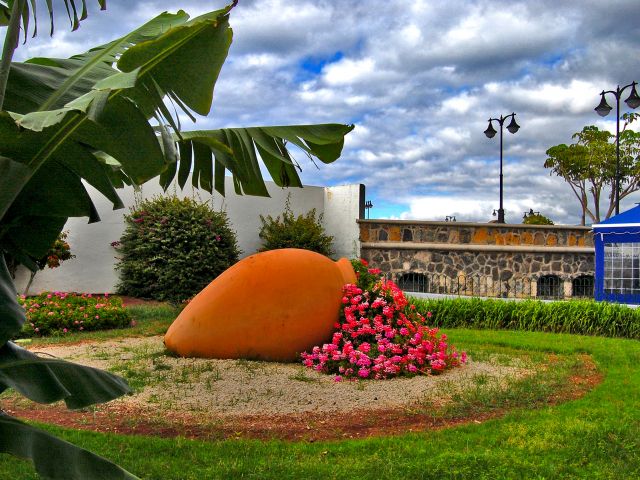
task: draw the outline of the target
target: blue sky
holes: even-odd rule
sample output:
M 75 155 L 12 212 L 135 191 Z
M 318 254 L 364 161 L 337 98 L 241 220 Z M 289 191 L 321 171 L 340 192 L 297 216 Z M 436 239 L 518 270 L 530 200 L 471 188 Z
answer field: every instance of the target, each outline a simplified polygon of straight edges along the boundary
M 514 113 L 522 129 L 513 136 L 505 131 L 504 195 L 507 221 L 520 223 L 524 211 L 534 208 L 559 223 L 579 224 L 580 208 L 568 185 L 544 169 L 545 151 L 552 145 L 571 142 L 571 135 L 589 124 L 615 131 L 614 114 L 602 120 L 594 111 L 601 90 L 640 80 L 640 2 L 633 0 L 562 2 L 546 0 L 523 1 L 317 0 L 241 0 L 230 16 L 235 38 L 215 92 L 213 112 L 193 127 L 184 122 L 184 128 L 317 123 L 354 123 L 357 127 L 347 138 L 343 156 L 334 164 L 315 167 L 300 154 L 303 182 L 315 185 L 366 184 L 368 199 L 373 201 L 372 217 L 442 220 L 452 214 L 459 220 L 490 221 L 499 199 L 499 137 L 489 140 L 484 135 L 488 118 Z M 66 30 L 60 14 L 55 36 L 41 35 L 19 48 L 19 60 L 34 56 L 66 57 L 124 34 L 162 11 L 182 9 L 193 15 L 224 6 L 224 1 L 109 0 L 107 12 L 99 12 L 95 1 L 89 0 L 90 16 L 76 33 Z M 623 201 L 622 210 L 640 201 L 640 194 L 634 194 Z

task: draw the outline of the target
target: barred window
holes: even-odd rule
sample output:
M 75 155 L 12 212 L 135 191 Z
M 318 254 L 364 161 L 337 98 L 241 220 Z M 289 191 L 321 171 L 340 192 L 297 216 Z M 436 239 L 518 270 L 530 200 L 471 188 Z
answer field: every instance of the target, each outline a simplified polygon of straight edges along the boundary
M 416 273 L 412 272 L 410 273 L 404 273 L 398 277 L 397 285 L 401 290 L 409 292 L 420 292 L 424 293 L 428 291 L 428 284 L 426 275 L 421 273 Z
M 572 280 L 572 297 L 585 297 L 592 298 L 594 295 L 594 276 L 590 275 L 583 275 L 578 277 L 577 277 Z
M 537 284 L 537 296 L 547 298 L 563 298 L 562 283 L 560 278 L 556 275 L 544 275 L 539 278 Z
M 640 244 L 636 243 L 605 243 L 604 248 L 604 292 L 611 294 L 636 294 L 640 293 Z

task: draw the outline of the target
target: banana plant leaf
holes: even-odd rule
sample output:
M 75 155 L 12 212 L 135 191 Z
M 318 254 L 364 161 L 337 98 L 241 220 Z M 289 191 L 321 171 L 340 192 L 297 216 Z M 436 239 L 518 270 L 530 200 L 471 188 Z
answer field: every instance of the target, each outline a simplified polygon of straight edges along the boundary
M 40 357 L 18 346 L 11 342 L 7 342 L 0 350 L 0 393 L 10 387 L 31 400 L 41 403 L 52 403 L 63 399 L 68 408 L 75 409 L 109 401 L 131 392 L 126 382 L 121 378 L 110 373 L 94 368 L 80 365 L 57 359 Z M 38 378 L 38 382 L 33 382 L 34 378 Z
M 89 216 L 90 221 L 98 221 L 97 213 L 80 180 L 85 180 L 113 202 L 114 208 L 122 208 L 122 203 L 113 187 L 114 167 L 104 163 L 105 158 L 114 159 L 122 173 L 118 179 L 140 184 L 159 174 L 177 159 L 173 143 L 165 131 L 164 149 L 149 121 L 150 117 L 167 118 L 167 111 L 163 98 L 168 97 L 197 112 L 207 112 L 211 105 L 213 87 L 228 51 L 232 35 L 228 23 L 229 7 L 188 21 L 184 11 L 175 15 L 163 14 L 120 40 L 65 61 L 40 59 L 30 64 L 17 64 L 11 71 L 6 107 L 18 111 L 0 114 L 0 167 L 17 173 L 0 196 L 0 246 L 15 256 L 37 256 L 43 254 L 56 237 L 52 233 L 62 217 Z M 75 98 L 54 110 L 40 110 L 44 106 Z M 33 230 L 27 220 L 46 226 L 30 239 Z M 60 183 L 45 182 L 53 174 L 60 175 Z M 110 65 L 117 58 L 119 71 Z
M 176 177 L 181 188 L 185 187 L 190 171 L 194 186 L 212 192 L 215 188 L 221 195 L 225 195 L 224 182 L 225 171 L 229 171 L 233 176 L 237 194 L 269 196 L 257 158 L 261 158 L 271 177 L 279 187 L 302 187 L 298 172 L 300 168 L 289 152 L 287 143 L 296 144 L 309 158 L 316 158 L 325 163 L 332 163 L 340 156 L 344 143 L 344 137 L 355 127 L 352 125 L 332 124 L 277 126 L 238 128 L 231 128 L 216 130 L 181 132 L 180 136 L 175 137 L 180 152 L 179 169 L 172 167 L 167 169 L 160 178 L 161 185 L 166 189 Z
M 87 52 L 64 59 L 39 57 L 30 59 L 23 63 L 16 62 L 12 64 L 7 86 L 7 96 L 4 106 L 6 110 L 23 114 L 61 108 L 68 103 L 89 92 L 96 83 L 118 72 L 113 66 L 119 57 L 129 48 L 142 42 L 153 40 L 174 26 L 184 24 L 190 17 L 181 10 L 175 14 L 165 12 L 128 34 L 106 44 L 93 48 Z
M 31 460 L 39 476 L 46 479 L 84 480 L 88 479 L 133 480 L 138 478 L 102 457 L 85 450 L 5 414 L 0 411 L 0 452 Z
M 46 0 L 42 2 L 38 0 L 31 0 L 25 1 L 21 15 L 22 21 L 22 26 L 26 40 L 30 20 L 33 20 L 34 29 L 33 30 L 33 37 L 37 36 L 37 3 L 44 3 L 48 11 L 50 22 L 50 35 L 54 34 L 54 17 L 53 4 L 52 0 Z M 64 0 L 65 7 L 72 31 L 78 29 L 81 21 L 87 18 L 88 14 L 86 0 L 80 0 L 81 9 L 79 15 L 79 2 L 76 0 Z M 14 0 L 5 0 L 0 2 L 0 26 L 8 26 L 11 15 L 10 15 Z M 106 10 L 106 0 L 97 0 L 101 10 Z
M 17 293 L 3 255 L 0 255 L 0 345 L 4 346 L 21 328 L 26 318 L 24 309 L 19 304 L 17 300 Z

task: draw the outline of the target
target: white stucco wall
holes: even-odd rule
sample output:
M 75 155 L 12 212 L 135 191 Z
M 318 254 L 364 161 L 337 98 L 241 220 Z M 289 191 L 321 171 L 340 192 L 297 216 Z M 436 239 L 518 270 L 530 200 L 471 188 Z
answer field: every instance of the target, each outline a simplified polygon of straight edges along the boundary
M 258 234 L 261 224 L 259 215 L 270 215 L 274 217 L 282 213 L 287 196 L 291 193 L 291 208 L 297 216 L 315 208 L 318 214 L 323 213 L 323 223 L 328 234 L 334 236 L 335 257 L 352 257 L 358 254 L 354 245 L 358 244 L 359 231 L 356 220 L 359 216 L 358 204 L 365 201 L 359 197 L 363 186 L 353 185 L 334 187 L 306 186 L 302 188 L 283 189 L 270 182 L 266 182 L 271 198 L 235 195 L 231 178 L 227 177 L 226 197 L 186 187 L 184 191 L 171 187 L 168 191 L 182 197 L 191 196 L 211 203 L 214 209 L 226 211 L 233 229 L 237 232 L 238 243 L 243 257 L 255 253 L 261 243 Z M 125 209 L 113 210 L 109 201 L 91 187 L 86 186 L 101 217 L 101 222 L 88 224 L 86 218 L 70 218 L 64 229 L 69 232 L 68 240 L 75 258 L 64 263 L 57 269 L 46 269 L 38 273 L 30 289 L 31 294 L 52 290 L 98 293 L 113 292 L 118 281 L 115 265 L 117 252 L 109 243 L 119 240 L 124 229 L 124 216 L 135 203 L 134 189 L 128 188 L 118 191 L 125 205 Z M 142 187 L 140 194 L 144 199 L 164 194 L 157 182 L 152 181 Z M 16 277 L 16 286 L 21 294 L 29 279 L 29 271 L 20 268 Z
M 365 191 L 364 185 L 360 184 L 324 188 L 324 202 L 323 223 L 327 233 L 334 236 L 333 245 L 336 257 L 342 257 L 353 258 L 360 257 L 359 226 L 356 222 L 345 221 L 346 218 L 363 218 Z

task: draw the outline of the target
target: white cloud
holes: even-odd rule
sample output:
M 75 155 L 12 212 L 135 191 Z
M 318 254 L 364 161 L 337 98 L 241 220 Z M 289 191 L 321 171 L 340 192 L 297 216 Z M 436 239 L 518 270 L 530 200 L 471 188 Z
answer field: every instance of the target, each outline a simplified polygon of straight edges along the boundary
M 375 63 L 370 57 L 358 60 L 344 59 L 336 63 L 329 65 L 325 68 L 323 77 L 325 82 L 331 86 L 336 86 L 357 83 L 363 80 L 368 80 L 375 70 Z

